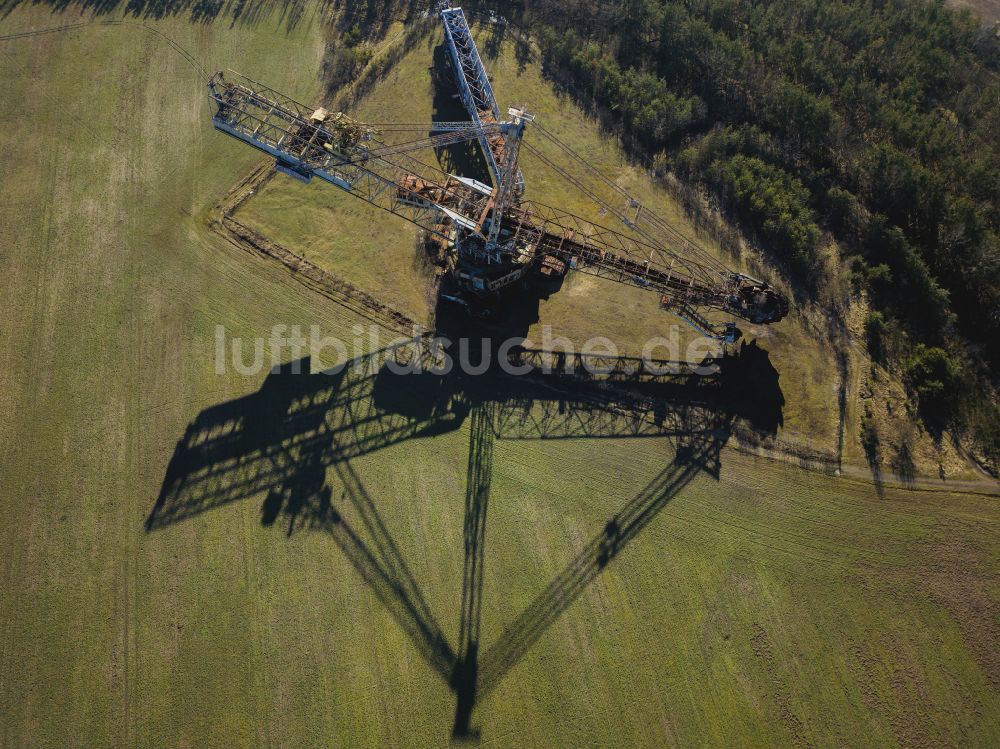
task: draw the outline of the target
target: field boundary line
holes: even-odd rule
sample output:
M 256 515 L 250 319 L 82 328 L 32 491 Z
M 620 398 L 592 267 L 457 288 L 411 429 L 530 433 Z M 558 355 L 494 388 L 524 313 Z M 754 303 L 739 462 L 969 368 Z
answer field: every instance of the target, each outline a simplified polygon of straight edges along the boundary
M 269 162 L 256 168 L 234 185 L 217 205 L 218 215 L 209 224 L 211 229 L 245 251 L 275 260 L 284 265 L 301 284 L 352 311 L 392 330 L 408 335 L 414 335 L 429 332 L 430 328 L 404 313 L 390 307 L 348 281 L 308 260 L 280 244 L 273 241 L 236 218 L 234 214 L 274 176 L 275 172 Z

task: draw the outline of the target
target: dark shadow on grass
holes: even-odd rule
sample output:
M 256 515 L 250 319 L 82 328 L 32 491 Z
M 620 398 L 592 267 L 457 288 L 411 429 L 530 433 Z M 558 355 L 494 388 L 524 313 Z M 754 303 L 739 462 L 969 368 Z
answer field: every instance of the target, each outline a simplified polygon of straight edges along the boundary
M 715 374 L 652 373 L 626 357 L 601 362 L 601 372 L 580 371 L 581 357 L 548 357 L 548 352 L 519 348 L 510 357 L 531 371 L 515 377 L 494 366 L 479 375 L 431 371 L 441 360 L 427 344 L 428 337 L 359 357 L 335 373 L 308 374 L 309 360 L 297 360 L 268 375 L 257 392 L 202 411 L 187 429 L 167 467 L 161 491 L 145 523 L 152 532 L 242 499 L 259 498 L 263 526 L 280 526 L 287 534 L 308 530 L 327 533 L 394 618 L 426 662 L 453 690 L 457 701 L 451 734 L 457 739 L 475 738 L 474 708 L 532 648 L 551 625 L 673 498 L 699 474 L 719 477 L 722 450 L 736 421 L 771 434 L 780 427 L 783 397 L 766 352 L 752 345 L 721 361 Z M 609 517 L 597 534 L 492 644 L 479 643 L 486 533 L 495 439 L 661 437 L 673 442 L 675 455 L 648 486 Z M 468 420 L 470 429 L 465 506 L 463 583 L 457 644 L 452 645 L 430 608 L 398 543 L 352 464 L 353 458 L 394 445 L 460 428 Z M 476 356 L 496 351 L 499 340 L 513 329 L 508 324 L 480 334 Z M 460 318 L 451 330 L 474 329 Z M 424 371 L 409 371 L 418 361 Z
M 904 437 L 895 448 L 890 464 L 893 471 L 905 485 L 912 485 L 914 482 L 916 471 L 915 465 L 912 454 L 911 443 L 909 437 Z
M 491 486 L 494 433 L 495 424 L 489 406 L 482 406 L 473 411 L 471 417 L 463 538 L 464 546 L 464 560 L 458 652 L 450 683 L 456 695 L 456 704 L 452 735 L 456 737 L 478 736 L 470 725 L 479 689 L 478 663 L 487 511 Z

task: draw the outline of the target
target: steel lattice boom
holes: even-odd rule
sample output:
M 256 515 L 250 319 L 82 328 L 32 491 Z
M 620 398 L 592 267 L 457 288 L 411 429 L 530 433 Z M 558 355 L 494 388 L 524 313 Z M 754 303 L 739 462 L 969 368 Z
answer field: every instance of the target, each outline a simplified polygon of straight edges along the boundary
M 500 121 L 500 110 L 495 98 L 488 75 L 462 9 L 445 7 L 440 13 L 452 66 L 460 96 L 472 121 L 478 124 Z M 484 134 L 479 140 L 495 183 L 499 183 L 503 174 L 502 166 L 505 160 L 505 141 L 495 135 Z M 516 187 L 519 191 L 523 190 L 523 176 L 516 169 L 513 173 Z

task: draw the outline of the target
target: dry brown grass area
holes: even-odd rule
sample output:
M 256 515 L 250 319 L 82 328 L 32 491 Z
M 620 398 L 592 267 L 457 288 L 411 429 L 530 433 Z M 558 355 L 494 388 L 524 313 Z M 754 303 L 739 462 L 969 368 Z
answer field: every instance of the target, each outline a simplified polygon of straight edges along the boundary
M 1000 0 L 948 0 L 948 3 L 955 8 L 966 8 L 972 11 L 980 17 L 984 23 L 991 24 L 1000 20 Z

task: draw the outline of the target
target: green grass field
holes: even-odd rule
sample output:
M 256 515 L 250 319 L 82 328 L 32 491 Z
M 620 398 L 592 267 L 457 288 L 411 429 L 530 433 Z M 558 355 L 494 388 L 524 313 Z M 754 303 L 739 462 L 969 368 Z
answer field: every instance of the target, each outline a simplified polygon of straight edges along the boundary
M 283 513 L 269 526 L 266 491 L 146 531 L 178 443 L 205 410 L 259 392 L 266 375 L 216 374 L 214 330 L 223 324 L 230 336 L 266 337 L 274 324 L 318 326 L 331 335 L 367 322 L 299 284 L 284 268 L 229 245 L 206 225 L 213 205 L 260 157 L 212 129 L 205 88 L 191 67 L 160 38 L 132 23 L 0 42 L 0 165 L 0 284 L 5 314 L 0 329 L 0 587 L 0 747 L 439 746 L 451 741 L 457 693 L 425 654 L 429 642 L 452 652 L 461 640 L 465 494 L 471 443 L 483 455 L 471 415 L 446 422 L 449 429 L 380 446 L 321 475 L 342 522 L 309 524 Z M 996 497 L 884 489 L 722 449 L 719 471 L 693 470 L 682 486 L 641 493 L 665 471 L 674 476 L 676 445 L 671 439 L 500 439 L 493 444 L 483 552 L 480 666 L 495 676 L 477 698 L 470 722 L 484 746 L 772 746 L 994 746 L 1000 743 L 1000 513 Z M 145 23 L 177 41 L 210 69 L 232 67 L 306 100 L 318 95 L 326 29 L 319 15 L 308 11 L 292 26 L 279 14 L 193 23 L 181 16 Z M 381 268 L 335 251 L 366 219 L 341 213 L 341 196 L 318 185 L 315 208 L 290 180 L 274 180 L 246 212 L 288 204 L 303 209 L 302 237 L 324 237 L 301 248 L 381 294 L 393 262 L 409 263 L 413 244 L 389 244 Z M 596 568 L 586 551 L 636 499 L 648 511 L 637 534 Z M 810 412 L 774 339 L 767 340 L 786 400 L 785 423 L 805 434 Z M 20 6 L 0 21 L 0 35 L 72 22 L 39 6 Z M 418 314 L 427 297 L 402 283 L 392 303 Z M 401 65 L 367 103 L 408 84 Z M 573 591 L 558 583 L 579 578 L 581 554 L 594 578 Z M 252 422 L 268 399 L 259 395 L 238 413 Z M 520 76 L 527 92 L 538 83 L 528 67 Z M 541 111 L 570 104 L 538 98 Z M 395 588 L 368 570 L 387 569 Z M 497 78 L 518 78 L 503 61 Z

